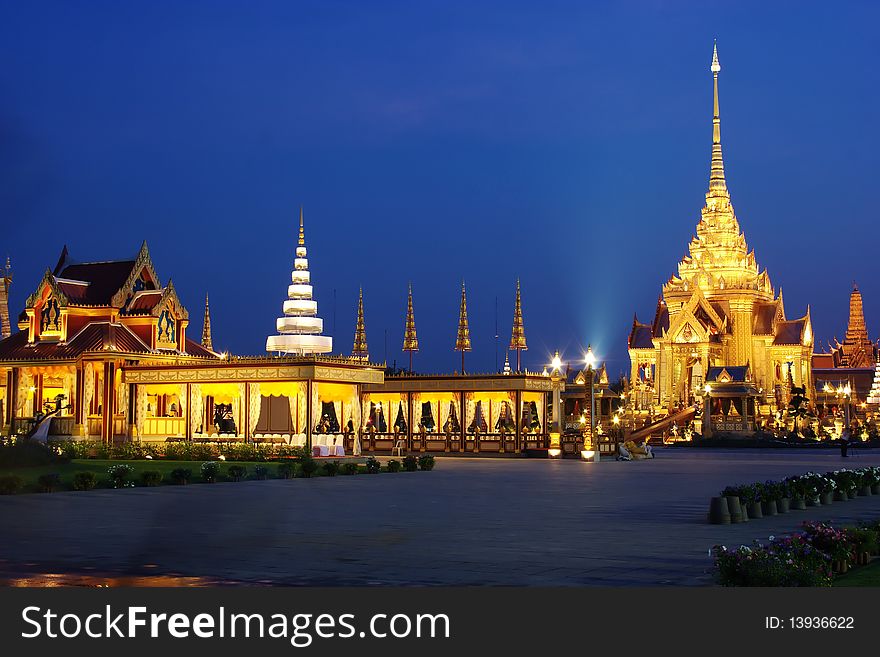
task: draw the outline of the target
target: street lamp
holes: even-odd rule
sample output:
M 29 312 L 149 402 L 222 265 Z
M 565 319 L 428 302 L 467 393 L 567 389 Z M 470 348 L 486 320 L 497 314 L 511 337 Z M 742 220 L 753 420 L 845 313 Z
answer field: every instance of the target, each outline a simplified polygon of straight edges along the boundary
M 553 423 L 555 426 L 551 427 L 550 436 L 549 455 L 554 458 L 562 455 L 562 435 L 564 431 L 563 412 L 563 404 L 561 396 L 561 391 L 564 385 L 564 375 L 562 372 L 563 362 L 557 349 L 550 363 L 551 371 L 547 373 L 547 368 L 545 365 L 543 374 L 550 377 L 551 381 L 553 412 Z
M 591 456 L 592 462 L 600 462 L 600 450 L 596 435 L 595 391 L 594 371 L 593 370 L 595 363 L 595 356 L 589 344 L 584 359 L 587 369 L 587 374 L 585 383 L 588 387 L 590 416 L 589 421 L 589 434 L 592 451 L 591 455 L 585 441 L 584 448 L 581 453 L 585 461 Z

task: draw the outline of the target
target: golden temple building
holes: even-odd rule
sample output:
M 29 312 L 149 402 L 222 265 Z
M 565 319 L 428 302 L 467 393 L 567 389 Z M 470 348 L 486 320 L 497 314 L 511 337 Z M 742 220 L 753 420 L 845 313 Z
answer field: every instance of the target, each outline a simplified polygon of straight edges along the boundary
M 722 421 L 730 415 L 750 418 L 739 430 L 753 429 L 757 421 L 787 404 L 791 385 L 811 387 L 811 356 L 813 349 L 813 335 L 809 309 L 798 319 L 787 318 L 781 289 L 776 294 L 766 270 L 760 267 L 741 230 L 726 182 L 721 143 L 718 80 L 720 69 L 716 46 L 710 69 L 713 75 L 713 137 L 709 186 L 696 231 L 676 272 L 663 286 L 652 322 L 643 324 L 634 318 L 628 341 L 634 399 L 641 409 L 663 413 L 700 402 L 715 384 L 739 384 L 743 403 L 725 401 Z

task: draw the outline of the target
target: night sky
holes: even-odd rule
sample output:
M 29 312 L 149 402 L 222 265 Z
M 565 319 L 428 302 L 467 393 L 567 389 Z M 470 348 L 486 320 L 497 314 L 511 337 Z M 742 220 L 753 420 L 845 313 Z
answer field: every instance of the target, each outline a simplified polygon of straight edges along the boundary
M 818 341 L 843 338 L 852 280 L 862 287 L 870 336 L 880 335 L 880 279 L 877 274 L 878 26 L 880 9 L 874 2 L 345 2 L 13 2 L 0 2 L 0 256 L 11 255 L 15 272 L 10 310 L 16 314 L 66 242 L 78 261 L 128 259 L 146 238 L 162 281 L 172 278 L 192 317 L 190 336 L 199 339 L 204 293 L 211 295 L 215 347 L 245 354 L 262 353 L 290 281 L 299 204 L 303 205 L 316 300 L 337 352 L 351 350 L 358 286 L 363 285 L 370 356 L 400 363 L 407 283 L 413 282 L 420 371 L 451 371 L 460 365 L 454 346 L 461 279 L 467 283 L 472 343 L 467 369 L 488 372 L 496 367 L 495 316 L 498 307 L 501 365 L 510 335 L 515 279 L 521 277 L 527 342 L 524 364 L 539 371 L 558 347 L 568 359 L 580 358 L 588 341 L 613 373 L 627 369 L 626 338 L 635 311 L 649 322 L 659 293 L 693 236 L 708 182 L 711 141 L 711 57 L 713 38 L 719 42 L 722 132 L 728 187 L 746 238 L 776 288 L 783 285 L 788 317 L 799 317 L 810 303 Z

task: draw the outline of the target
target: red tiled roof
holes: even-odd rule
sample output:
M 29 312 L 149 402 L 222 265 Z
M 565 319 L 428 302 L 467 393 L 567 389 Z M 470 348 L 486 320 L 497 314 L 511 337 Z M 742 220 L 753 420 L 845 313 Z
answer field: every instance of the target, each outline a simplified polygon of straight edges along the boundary
M 69 296 L 71 303 L 75 305 L 108 306 L 113 295 L 125 284 L 135 265 L 135 260 L 73 264 L 67 265 L 55 274 L 56 278 L 87 282 L 88 286 L 61 282 L 63 292 Z M 72 297 L 67 291 L 73 292 Z
M 634 349 L 653 349 L 654 347 L 652 340 L 652 326 L 640 323 L 634 324 L 629 337 L 629 348 Z
M 152 290 L 137 293 L 123 310 L 123 314 L 129 315 L 142 314 L 147 314 L 153 310 L 163 295 L 163 290 Z
M 834 356 L 830 353 L 825 354 L 813 354 L 811 360 L 811 365 L 813 369 L 820 368 L 834 368 Z
M 773 321 L 776 315 L 777 309 L 777 301 L 772 302 L 760 302 L 755 305 L 753 334 L 758 335 L 773 335 Z
M 670 324 L 668 308 L 665 303 L 660 305 L 659 303 L 652 327 L 652 335 L 655 337 L 662 337 L 663 331 L 668 331 Z
M 153 353 L 142 341 L 125 326 L 106 322 L 94 322 L 86 326 L 66 343 L 54 342 L 39 342 L 32 344 L 27 343 L 28 331 L 20 331 L 0 342 L 0 361 L 73 360 L 86 353 L 111 352 L 130 354 L 148 354 Z
M 190 356 L 210 358 L 217 358 L 217 355 L 203 346 L 199 343 L 187 338 L 185 344 L 185 353 Z
M 803 333 L 806 318 L 794 320 L 777 322 L 776 331 L 773 343 L 775 345 L 796 345 L 801 344 L 801 337 Z

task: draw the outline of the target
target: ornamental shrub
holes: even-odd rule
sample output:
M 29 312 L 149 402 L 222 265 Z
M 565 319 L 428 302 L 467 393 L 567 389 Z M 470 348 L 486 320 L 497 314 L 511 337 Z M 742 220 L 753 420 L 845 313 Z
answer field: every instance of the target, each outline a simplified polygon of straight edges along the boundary
M 111 486 L 114 488 L 132 487 L 134 484 L 130 480 L 133 473 L 133 467 L 127 464 L 114 464 L 108 468 L 107 472 L 110 479 Z
M 164 459 L 169 460 L 198 461 L 209 461 L 215 459 L 218 455 L 214 446 L 201 443 L 177 442 L 179 443 L 169 443 L 164 446 Z
M 66 462 L 69 458 L 57 452 L 55 448 L 33 440 L 22 439 L 13 441 L 4 441 L 0 447 L 0 468 L 12 468 L 47 465 L 62 462 Z
M 331 461 L 323 464 L 322 468 L 325 475 L 331 477 L 336 476 L 340 469 L 340 463 L 337 461 Z
M 39 476 L 37 482 L 38 482 L 38 486 L 41 492 L 50 493 L 58 489 L 60 485 L 60 475 L 57 473 L 47 473 Z
M 289 479 L 293 477 L 294 471 L 294 467 L 292 463 L 285 462 L 278 465 L 277 472 L 279 478 L 284 479 Z
M 413 455 L 407 455 L 403 460 L 403 467 L 405 471 L 409 472 L 413 472 L 417 471 L 418 467 L 418 459 Z
M 215 461 L 207 461 L 201 465 L 200 472 L 202 480 L 207 483 L 215 483 L 220 470 L 220 464 Z
M 423 455 L 419 457 L 418 462 L 419 468 L 424 471 L 429 471 L 434 469 L 435 465 L 435 457 L 431 455 Z
M 387 471 L 393 473 L 400 472 L 401 468 L 401 464 L 399 460 L 392 459 L 387 462 Z
M 311 456 L 304 458 L 300 461 L 301 465 L 300 465 L 303 477 L 309 478 L 316 472 L 318 468 L 318 464 Z
M 227 474 L 231 480 L 236 482 L 240 481 L 246 477 L 247 471 L 247 467 L 240 465 L 231 465 L 227 470 Z
M 77 491 L 86 491 L 94 489 L 97 484 L 97 478 L 94 472 L 88 471 L 81 471 L 75 473 L 72 481 L 73 489 Z
M 343 464 L 341 470 L 342 474 L 347 475 L 356 475 L 358 472 L 358 465 L 352 462 L 348 462 Z
M 151 487 L 159 486 L 162 482 L 163 476 L 160 471 L 148 470 L 141 473 L 141 481 L 144 486 Z
M 370 474 L 374 474 L 379 473 L 381 469 L 381 465 L 379 461 L 375 457 L 371 456 L 367 458 L 365 466 L 366 468 L 366 472 Z
M 180 485 L 186 485 L 192 480 L 192 471 L 188 468 L 176 468 L 171 471 L 170 476 L 172 483 Z
M 254 467 L 254 473 L 255 479 L 260 480 L 267 480 L 269 477 L 269 469 L 265 466 L 259 465 Z
M 10 495 L 19 492 L 23 486 L 23 482 L 22 478 L 16 475 L 8 475 L 0 477 L 0 495 Z

